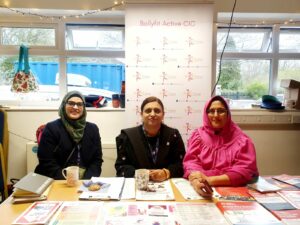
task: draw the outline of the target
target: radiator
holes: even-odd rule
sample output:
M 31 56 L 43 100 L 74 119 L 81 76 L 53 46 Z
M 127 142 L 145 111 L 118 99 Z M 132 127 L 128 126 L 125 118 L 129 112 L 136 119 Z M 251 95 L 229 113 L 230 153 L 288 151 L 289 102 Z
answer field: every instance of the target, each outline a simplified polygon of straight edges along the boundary
M 116 146 L 115 144 L 107 143 L 102 143 L 103 159 L 102 170 L 101 177 L 112 177 L 116 176 L 116 174 L 114 166 L 116 158 Z M 38 163 L 37 154 L 37 143 L 33 142 L 29 142 L 26 144 L 27 160 L 27 173 L 32 172 L 33 172 L 35 168 Z

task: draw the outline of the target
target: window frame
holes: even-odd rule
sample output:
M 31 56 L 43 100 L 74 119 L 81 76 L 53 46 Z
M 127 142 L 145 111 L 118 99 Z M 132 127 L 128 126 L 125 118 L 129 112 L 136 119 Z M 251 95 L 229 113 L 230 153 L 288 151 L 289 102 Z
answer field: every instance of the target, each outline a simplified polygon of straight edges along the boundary
M 300 34 L 300 26 L 294 27 L 290 26 L 286 27 L 286 26 L 284 27 L 280 27 L 280 31 L 284 31 L 282 32 L 289 30 L 287 31 L 292 31 L 292 34 L 294 31 L 298 31 L 299 36 Z M 279 48 L 279 52 L 282 53 L 298 53 L 299 55 L 299 49 L 298 51 L 293 49 L 285 50 L 280 50 Z
M 30 46 L 31 49 L 35 49 L 52 50 L 58 50 L 58 24 L 54 23 L 44 23 L 46 24 L 40 23 L 34 23 L 14 22 L 10 23 L 6 22 L 1 22 L 0 20 L 0 27 L 22 28 L 50 28 L 54 29 L 55 33 L 55 45 L 53 46 Z M 1 53 L 3 49 L 3 51 L 9 50 L 13 50 L 17 47 L 15 46 L 19 47 L 19 45 L 3 45 L 2 42 L 2 30 L 0 30 L 1 35 L 0 36 L 0 47 Z
M 66 35 L 69 36 L 70 36 L 71 40 L 73 36 L 72 32 L 72 29 L 68 29 L 68 27 L 76 28 L 80 28 L 84 30 L 89 30 L 94 27 L 99 28 L 101 28 L 101 30 L 112 31 L 116 31 L 114 30 L 121 31 L 122 33 L 122 42 L 123 44 L 121 48 L 106 48 L 102 47 L 94 49 L 89 50 L 89 47 L 80 49 L 80 47 L 74 47 L 68 51 L 77 51 L 75 50 L 82 51 L 106 51 L 124 51 L 125 47 L 125 26 L 123 25 L 103 24 L 86 24 L 70 23 L 66 23 Z M 70 42 L 72 43 L 72 40 Z M 74 44 L 71 45 L 75 46 L 74 45 Z
M 288 25 L 276 24 L 272 26 L 259 26 L 262 27 L 270 27 L 272 30 L 272 36 L 271 47 L 272 51 L 268 52 L 228 52 L 224 51 L 222 58 L 222 60 L 233 59 L 245 59 L 243 60 L 252 59 L 258 60 L 261 59 L 266 60 L 270 60 L 271 66 L 270 65 L 269 84 L 269 92 L 268 94 L 276 96 L 277 92 L 277 80 L 278 74 L 279 60 L 287 60 L 289 59 L 300 60 L 300 54 L 291 52 L 279 52 L 279 45 L 280 27 L 285 29 L 295 27 L 300 27 L 295 25 Z M 220 60 L 221 52 L 217 50 L 217 41 L 215 41 L 214 46 L 216 57 L 213 63 L 213 74 L 216 74 L 212 78 L 213 86 L 215 83 L 218 75 L 216 69 L 217 62 Z M 215 40 L 217 40 L 218 25 L 216 25 L 215 30 Z M 240 26 L 241 28 L 246 29 L 245 26 Z M 223 25 L 219 27 L 225 27 Z M 252 28 L 255 29 L 257 28 Z
M 125 58 L 125 49 L 114 50 L 110 49 L 84 50 L 66 50 L 66 35 L 67 24 L 76 24 L 81 25 L 90 24 L 109 26 L 115 27 L 113 26 L 125 27 L 125 25 L 119 22 L 113 23 L 101 23 L 101 21 L 93 19 L 88 20 L 80 21 L 80 19 L 72 20 L 67 20 L 65 21 L 61 20 L 42 23 L 33 19 L 28 22 L 24 22 L 17 20 L 12 20 L 12 22 L 6 22 L 10 19 L 2 20 L 0 17 L 0 26 L 15 27 L 22 27 L 55 28 L 55 46 L 29 46 L 30 50 L 30 56 L 52 56 L 58 58 L 59 68 L 59 96 L 61 100 L 67 92 L 68 88 L 67 83 L 67 61 L 68 57 L 94 57 L 99 58 L 99 56 L 106 58 Z M 19 46 L 9 45 L 2 45 L 2 42 L 0 42 L 0 49 L 1 55 L 8 56 L 15 55 L 19 55 Z M 26 106 L 30 107 L 39 105 L 41 107 L 50 106 L 49 102 L 45 101 L 34 102 L 28 101 L 23 101 L 21 106 Z M 4 105 L 11 105 L 15 106 L 16 101 L 4 101 Z M 125 29 L 123 29 L 123 45 L 125 48 Z
M 269 33 L 272 33 L 272 29 L 269 27 L 252 27 L 250 31 L 249 27 L 240 26 L 240 27 L 235 26 L 231 28 L 230 33 L 230 34 L 234 33 L 254 33 L 256 32 L 266 30 L 264 31 L 270 30 L 270 32 L 262 32 L 266 34 L 264 37 L 264 40 L 263 38 L 261 48 L 260 50 L 256 50 L 238 51 L 241 53 L 264 53 L 269 51 L 265 51 L 263 50 L 268 48 L 268 38 L 265 36 Z M 225 30 L 225 37 L 227 36 L 228 26 L 219 26 L 218 30 Z M 237 31 L 238 31 L 239 29 L 239 32 L 234 32 Z M 230 51 L 227 53 L 231 52 L 233 51 Z

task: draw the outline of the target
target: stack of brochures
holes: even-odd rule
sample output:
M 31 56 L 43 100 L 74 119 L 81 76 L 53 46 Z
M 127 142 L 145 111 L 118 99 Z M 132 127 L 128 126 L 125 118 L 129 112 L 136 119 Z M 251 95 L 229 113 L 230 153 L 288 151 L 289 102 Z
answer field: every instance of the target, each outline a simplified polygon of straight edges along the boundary
M 279 181 L 283 182 L 296 187 L 299 189 L 300 189 L 300 177 L 298 176 L 294 176 L 286 174 L 280 174 L 282 175 L 274 176 L 273 175 L 273 179 L 275 179 Z
M 49 193 L 51 183 L 55 180 L 54 179 L 38 174 L 32 172 L 30 173 L 29 173 L 14 185 L 14 189 L 12 195 L 13 199 L 12 200 L 13 203 L 21 203 L 38 201 L 45 200 L 47 199 L 48 191 Z
M 275 192 L 276 192 L 281 190 L 281 188 L 268 182 L 267 180 L 260 176 L 259 176 L 256 182 L 246 185 L 250 188 L 253 189 L 262 193 Z

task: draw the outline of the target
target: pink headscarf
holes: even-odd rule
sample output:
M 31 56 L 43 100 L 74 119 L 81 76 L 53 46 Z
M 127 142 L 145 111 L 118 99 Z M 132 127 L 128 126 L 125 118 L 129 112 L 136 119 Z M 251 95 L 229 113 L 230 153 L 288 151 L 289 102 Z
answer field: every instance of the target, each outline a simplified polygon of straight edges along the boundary
M 230 179 L 232 185 L 237 186 L 245 184 L 258 175 L 258 172 L 256 162 L 256 154 L 254 145 L 251 139 L 232 121 L 229 107 L 225 99 L 220 96 L 214 96 L 205 104 L 203 115 L 203 126 L 195 130 L 194 131 L 188 141 L 188 148 L 183 162 L 184 166 L 184 177 L 187 178 L 191 171 L 200 171 L 207 176 L 216 176 L 226 174 Z M 207 112 L 212 102 L 217 100 L 222 102 L 227 111 L 227 122 L 221 131 L 216 131 L 212 126 L 208 117 Z

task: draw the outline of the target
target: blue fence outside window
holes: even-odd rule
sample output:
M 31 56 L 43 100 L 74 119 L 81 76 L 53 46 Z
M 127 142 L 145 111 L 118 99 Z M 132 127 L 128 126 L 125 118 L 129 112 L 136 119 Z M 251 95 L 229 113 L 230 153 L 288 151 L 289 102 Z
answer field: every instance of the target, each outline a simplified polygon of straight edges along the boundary
M 84 76 L 90 80 L 90 87 L 94 88 L 107 90 L 115 92 L 120 94 L 122 81 L 126 80 L 125 79 L 125 69 L 124 65 L 120 64 L 104 64 L 82 63 L 67 63 L 67 74 L 78 74 Z M 56 77 L 58 72 L 58 63 L 52 62 L 30 62 L 30 69 L 34 74 L 37 80 L 40 85 L 57 85 Z M 15 62 L 15 70 L 17 70 L 18 62 Z

